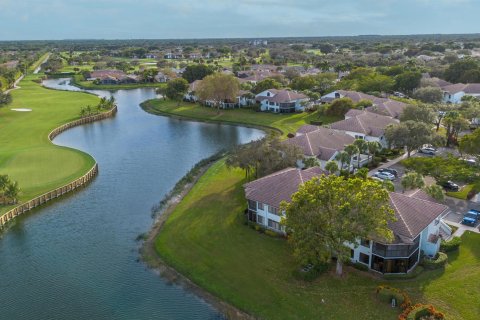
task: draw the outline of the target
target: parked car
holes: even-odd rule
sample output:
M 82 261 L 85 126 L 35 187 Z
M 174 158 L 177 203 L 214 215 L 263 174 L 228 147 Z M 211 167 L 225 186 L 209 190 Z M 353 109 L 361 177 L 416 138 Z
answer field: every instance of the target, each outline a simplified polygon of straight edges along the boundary
M 436 149 L 431 147 L 426 147 L 422 148 L 418 151 L 424 154 L 431 155 L 435 155 L 436 153 Z
M 383 169 L 379 169 L 378 172 L 385 172 L 389 173 L 393 175 L 397 178 L 398 176 L 398 171 L 392 168 L 381 168 Z
M 472 209 L 465 214 L 462 220 L 462 224 L 475 225 L 480 219 L 480 211 Z
M 467 158 L 460 158 L 460 160 L 467 162 L 465 163 L 472 166 L 476 166 L 477 163 L 475 159 Z
M 396 177 L 392 174 L 387 172 L 376 172 L 373 176 L 383 180 L 388 180 L 393 181 L 395 178 Z
M 447 191 L 455 191 L 453 192 L 459 191 L 460 188 L 459 185 L 451 181 L 448 181 L 444 182 L 440 185 Z

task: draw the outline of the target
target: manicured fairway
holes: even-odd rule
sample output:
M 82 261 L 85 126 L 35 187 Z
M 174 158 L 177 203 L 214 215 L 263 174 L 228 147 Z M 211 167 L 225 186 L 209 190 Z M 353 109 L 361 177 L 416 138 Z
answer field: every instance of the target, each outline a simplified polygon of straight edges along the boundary
M 256 112 L 251 109 L 245 108 L 240 109 L 222 110 L 218 114 L 216 109 L 208 107 L 204 107 L 197 104 L 183 103 L 177 107 L 177 102 L 169 100 L 160 100 L 159 99 L 146 101 L 142 106 L 145 111 L 157 114 L 166 114 L 188 118 L 209 121 L 262 126 L 278 129 L 282 131 L 285 138 L 288 133 L 293 133 L 301 126 L 309 123 L 313 120 L 318 121 L 323 121 L 323 125 L 340 120 L 336 117 L 319 116 L 317 112 L 311 113 L 277 114 L 262 112 Z
M 415 302 L 433 303 L 439 310 L 446 312 L 450 319 L 477 319 L 480 314 L 480 246 L 480 235 L 468 233 L 463 237 L 464 242 L 459 253 L 450 254 L 451 264 L 444 270 L 425 272 L 416 279 L 391 281 L 376 279 L 367 274 L 348 269 L 346 277 L 340 280 L 331 274 L 325 274 L 312 283 L 306 283 L 295 280 L 290 273 L 296 268 L 286 241 L 262 235 L 244 225 L 242 213 L 246 206 L 243 194 L 244 172 L 237 170 L 229 171 L 222 160 L 212 166 L 177 207 L 168 219 L 156 240 L 156 251 L 169 264 L 202 287 L 241 309 L 265 319 L 397 319 L 399 311 L 376 301 L 373 293 L 377 285 L 383 283 L 406 289 Z
M 0 109 L 0 173 L 9 175 L 13 180 L 17 180 L 22 190 L 20 200 L 23 201 L 62 185 L 84 174 L 94 163 L 94 158 L 82 152 L 68 148 L 55 146 L 49 141 L 47 136 L 51 130 L 65 123 L 78 118 L 81 107 L 89 104 L 94 105 L 98 102 L 98 98 L 89 94 L 58 91 L 42 88 L 40 84 L 33 81 L 40 77 L 36 75 L 29 75 L 18 85 L 22 88 L 12 91 L 13 103 Z M 21 108 L 32 109 L 32 112 L 17 112 L 10 109 Z M 0 213 L 5 212 L 9 207 L 0 207 Z

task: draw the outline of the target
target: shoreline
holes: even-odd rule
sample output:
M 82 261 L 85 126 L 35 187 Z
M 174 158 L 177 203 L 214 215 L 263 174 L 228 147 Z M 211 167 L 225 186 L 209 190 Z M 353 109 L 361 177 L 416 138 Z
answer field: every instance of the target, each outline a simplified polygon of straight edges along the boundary
M 209 161 L 209 162 L 201 166 L 191 182 L 185 184 L 178 193 L 167 196 L 166 200 L 165 207 L 161 209 L 152 227 L 149 231 L 140 248 L 140 256 L 141 260 L 149 269 L 158 271 L 160 276 L 170 282 L 178 285 L 192 293 L 212 306 L 224 316 L 228 319 L 246 319 L 250 320 L 256 318 L 221 299 L 195 283 L 190 279 L 165 262 L 155 249 L 155 242 L 157 237 L 162 230 L 164 225 L 177 206 L 196 184 L 211 166 L 219 160 Z
M 98 173 L 98 164 L 95 158 L 89 154 L 86 154 L 94 160 L 93 166 L 82 175 L 66 184 L 45 192 L 33 198 L 16 205 L 2 214 L 0 214 L 0 230 L 4 229 L 9 223 L 17 217 L 38 207 L 52 200 L 60 197 L 88 184 Z M 83 118 L 79 118 L 75 120 L 65 123 L 51 130 L 47 136 L 50 143 L 54 145 L 53 140 L 56 136 L 69 129 L 78 126 L 103 120 L 114 116 L 118 111 L 116 104 L 113 108 L 102 113 Z M 58 90 L 53 88 L 48 88 L 40 84 L 43 89 Z M 12 89 L 20 89 L 21 87 L 17 86 Z
M 269 135 L 283 135 L 284 133 L 283 131 L 277 128 L 268 126 L 258 125 L 241 122 L 230 121 L 226 120 L 212 120 L 199 118 L 180 115 L 173 113 L 157 110 L 149 106 L 149 102 L 156 99 L 150 99 L 152 100 L 147 100 L 141 103 L 140 106 L 142 110 L 150 114 L 158 116 L 165 116 L 170 117 L 175 119 L 191 121 L 203 123 L 211 123 L 228 125 L 239 126 L 250 128 L 258 129 L 264 131 Z

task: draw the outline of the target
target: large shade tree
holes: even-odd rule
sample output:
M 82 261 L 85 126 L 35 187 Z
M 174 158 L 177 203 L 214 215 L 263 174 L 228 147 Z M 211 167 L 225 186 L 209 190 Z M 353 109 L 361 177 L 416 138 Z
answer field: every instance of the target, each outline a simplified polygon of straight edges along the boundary
M 232 75 L 221 73 L 217 73 L 205 77 L 199 85 L 196 92 L 197 96 L 202 100 L 207 101 L 205 100 L 213 101 L 213 102 L 219 111 L 221 102 L 234 102 L 238 94 L 240 87 L 238 80 Z
M 187 93 L 189 86 L 188 82 L 185 79 L 181 78 L 176 78 L 178 79 L 173 79 L 168 81 L 167 84 L 165 91 L 163 92 L 166 97 L 172 100 L 175 100 L 179 103 L 176 104 L 179 105 L 181 100 L 186 93 Z
M 282 203 L 282 209 L 285 210 L 286 216 L 283 222 L 289 235 L 289 241 L 292 245 L 294 255 L 301 264 L 319 264 L 327 262 L 334 256 L 337 260 L 336 273 L 342 275 L 343 263 L 350 258 L 350 250 L 344 243 L 356 244 L 359 239 L 372 238 L 381 239 L 388 241 L 393 239 L 392 231 L 388 227 L 388 222 L 394 220 L 394 213 L 389 204 L 388 192 L 378 182 L 368 179 L 355 178 L 347 179 L 333 175 L 313 179 L 303 184 L 293 196 L 290 203 Z

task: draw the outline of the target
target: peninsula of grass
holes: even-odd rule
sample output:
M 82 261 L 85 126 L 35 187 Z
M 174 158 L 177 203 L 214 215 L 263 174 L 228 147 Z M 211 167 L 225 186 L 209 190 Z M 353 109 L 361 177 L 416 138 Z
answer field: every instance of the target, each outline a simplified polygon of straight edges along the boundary
M 446 195 L 452 197 L 457 198 L 463 200 L 467 200 L 467 198 L 471 191 L 474 189 L 475 185 L 473 184 L 468 184 L 461 188 L 462 189 L 456 192 L 446 192 Z
M 155 240 L 155 249 L 163 261 L 210 293 L 244 311 L 263 319 L 397 319 L 400 310 L 378 302 L 373 292 L 378 284 L 386 284 L 406 290 L 415 302 L 431 303 L 446 313 L 449 319 L 478 319 L 480 308 L 478 304 L 480 297 L 480 234 L 465 233 L 460 251 L 449 254 L 450 263 L 445 270 L 425 271 L 415 279 L 387 281 L 363 272 L 348 268 L 343 278 L 336 277 L 333 271 L 322 275 L 313 282 L 298 281 L 291 273 L 298 267 L 293 259 L 286 240 L 261 234 L 246 226 L 243 214 L 246 205 L 242 186 L 245 182 L 243 171 L 227 169 L 223 160 L 212 166 L 171 213 Z
M 104 85 L 100 84 L 96 84 L 92 81 L 87 81 L 79 80 L 80 76 L 81 75 L 77 75 L 72 78 L 72 82 L 71 84 L 83 89 L 90 90 L 122 90 L 126 89 L 149 88 L 156 88 L 161 87 L 167 85 L 164 83 L 144 83 L 122 84 Z
M 177 101 L 158 99 L 152 99 L 141 104 L 142 109 L 150 113 L 160 115 L 166 115 L 202 121 L 227 123 L 275 129 L 282 132 L 283 138 L 289 133 L 295 133 L 298 128 L 313 121 L 320 121 L 324 124 L 332 123 L 339 120 L 339 118 L 330 116 L 320 115 L 316 112 L 310 113 L 278 114 L 263 112 L 257 112 L 250 108 L 230 109 L 217 111 L 217 109 L 196 104 L 183 102 L 179 107 Z
M 17 180 L 22 191 L 20 195 L 20 203 L 72 181 L 86 173 L 95 163 L 94 159 L 89 155 L 80 151 L 65 147 L 56 146 L 49 141 L 48 135 L 53 129 L 65 123 L 78 119 L 81 108 L 87 105 L 94 105 L 98 103 L 98 98 L 90 94 L 51 90 L 42 87 L 38 82 L 41 75 L 28 75 L 19 84 L 20 88 L 11 92 L 13 101 L 10 105 L 0 108 L 0 174 L 8 174 L 12 180 Z M 13 206 L 0 206 L 0 214 L 5 212 Z M 18 112 L 11 109 L 31 109 L 31 112 Z

